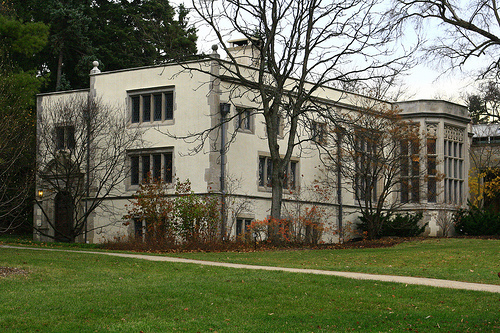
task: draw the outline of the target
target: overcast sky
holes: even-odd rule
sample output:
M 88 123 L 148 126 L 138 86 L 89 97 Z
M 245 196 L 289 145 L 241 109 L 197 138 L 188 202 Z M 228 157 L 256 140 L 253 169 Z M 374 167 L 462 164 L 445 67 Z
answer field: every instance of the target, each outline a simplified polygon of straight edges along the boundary
M 471 93 L 473 91 L 474 81 L 471 77 L 471 74 L 468 75 L 459 71 L 455 71 L 451 73 L 444 73 L 443 69 L 430 62 L 423 62 L 409 72 L 403 79 L 406 85 L 408 92 L 409 99 L 433 99 L 437 98 L 451 101 L 463 104 L 463 97 L 467 92 Z M 202 25 L 196 17 L 194 11 L 191 11 L 189 23 L 195 25 L 198 30 L 198 52 L 211 53 L 211 46 L 218 41 L 208 27 Z M 183 2 L 188 9 L 191 3 L 190 0 L 170 0 L 170 4 L 177 5 Z M 439 29 L 428 27 L 424 28 L 429 31 L 439 31 Z M 472 63 L 466 70 L 471 70 L 475 67 Z M 237 38 L 238 36 L 230 37 Z

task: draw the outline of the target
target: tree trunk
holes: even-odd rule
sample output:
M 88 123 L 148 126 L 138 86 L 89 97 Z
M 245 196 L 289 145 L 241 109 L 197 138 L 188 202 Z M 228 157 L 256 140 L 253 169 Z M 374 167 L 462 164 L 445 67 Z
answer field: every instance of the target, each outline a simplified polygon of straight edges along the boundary
M 57 91 L 61 90 L 61 86 L 60 88 L 61 82 L 62 73 L 63 57 L 63 52 L 62 47 L 61 50 L 59 52 L 58 63 L 56 79 L 56 91 Z
M 279 232 L 279 223 L 281 219 L 281 214 L 283 191 L 283 173 L 280 159 L 278 158 L 277 160 L 273 159 L 272 182 L 272 190 L 271 213 L 271 223 L 269 227 L 268 234 L 269 240 L 273 243 L 278 243 L 282 238 Z

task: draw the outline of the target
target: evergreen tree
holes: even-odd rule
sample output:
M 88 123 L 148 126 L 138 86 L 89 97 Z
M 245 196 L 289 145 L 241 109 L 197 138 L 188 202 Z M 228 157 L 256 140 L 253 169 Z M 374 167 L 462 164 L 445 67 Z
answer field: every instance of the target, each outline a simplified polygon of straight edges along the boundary
M 25 223 L 32 215 L 32 198 L 34 193 L 33 178 L 35 147 L 35 127 L 36 118 L 34 110 L 35 96 L 43 83 L 43 79 L 36 75 L 35 67 L 30 67 L 37 54 L 46 44 L 48 35 L 48 27 L 41 23 L 24 23 L 7 16 L 11 11 L 3 3 L 0 7 L 0 150 L 0 232 L 14 231 L 23 226 L 30 230 L 31 223 Z
M 40 73 L 48 78 L 47 91 L 75 89 L 88 87 L 88 74 L 92 61 L 97 60 L 101 63 L 101 69 L 112 70 L 152 65 L 196 53 L 196 30 L 187 23 L 188 10 L 182 5 L 177 10 L 169 4 L 168 0 L 123 0 L 119 1 L 107 0 L 11 0 L 18 16 L 26 21 L 43 22 L 50 26 L 49 42 L 44 49 L 39 58 L 38 66 Z

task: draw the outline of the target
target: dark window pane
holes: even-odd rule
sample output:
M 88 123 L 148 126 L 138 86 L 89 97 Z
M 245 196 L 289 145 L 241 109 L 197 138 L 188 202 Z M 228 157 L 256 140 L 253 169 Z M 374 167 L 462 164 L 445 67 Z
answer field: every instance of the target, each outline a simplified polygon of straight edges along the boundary
M 237 219 L 236 226 L 236 236 L 240 236 L 242 234 L 243 230 L 243 220 L 241 219 Z
M 401 145 L 401 155 L 408 155 L 408 141 L 404 140 L 402 140 Z
M 140 122 L 140 98 L 139 96 L 135 96 L 131 98 L 132 102 L 132 123 L 136 123 Z
M 411 143 L 411 153 L 415 155 L 418 155 L 419 153 L 419 141 L 417 140 L 412 140 Z
M 401 159 L 401 176 L 404 177 L 409 175 L 408 158 L 407 156 L 402 156 Z
M 420 166 L 419 162 L 418 157 L 412 157 L 412 175 L 414 176 L 418 176 L 420 169 L 419 171 Z
M 297 163 L 295 162 L 291 162 L 290 167 L 290 180 L 289 178 L 290 183 L 290 187 L 291 189 L 295 189 L 296 187 L 296 171 Z
M 56 127 L 55 131 L 56 139 L 55 137 L 56 145 L 56 149 L 60 150 L 65 148 L 64 132 L 64 127 L 60 126 L 62 127 Z
M 436 139 L 434 138 L 428 138 L 427 141 L 427 154 L 432 154 L 430 155 L 436 154 Z
M 156 94 L 153 96 L 154 102 L 154 121 L 161 121 L 162 119 L 162 94 Z
M 165 119 L 168 120 L 172 120 L 173 118 L 173 92 L 166 92 L 165 95 Z
M 157 181 L 160 180 L 161 180 L 161 155 L 157 154 L 153 155 L 153 180 Z
M 428 202 L 436 202 L 437 195 L 436 188 L 436 178 L 432 177 L 429 177 L 428 182 Z
M 149 155 L 145 155 L 143 156 L 142 157 L 142 182 L 146 182 L 150 180 L 150 157 Z
M 168 183 L 172 183 L 173 181 L 173 159 L 172 152 L 169 152 L 164 154 L 165 166 L 165 182 Z
M 142 240 L 143 234 L 143 224 L 142 220 L 138 219 L 134 219 L 134 236 L 136 240 Z
M 139 156 L 132 156 L 131 159 L 131 185 L 138 185 L 139 183 Z
M 411 201 L 415 203 L 418 203 L 420 200 L 419 195 L 420 191 L 419 182 L 419 178 L 412 178 L 411 183 L 411 195 L 412 193 Z
M 264 176 L 265 168 L 265 157 L 259 157 L 259 167 L 258 171 L 259 181 L 259 186 L 265 186 L 265 174 Z
M 272 162 L 271 158 L 266 158 L 267 162 L 267 182 L 266 186 L 269 187 L 273 186 L 272 185 L 272 168 L 273 170 Z
M 409 192 L 408 179 L 406 178 L 401 181 L 401 202 L 403 203 L 407 203 L 409 199 Z
M 428 159 L 428 175 L 434 175 L 437 173 L 436 166 L 436 157 L 434 156 L 429 156 Z
M 144 95 L 142 96 L 143 100 L 143 122 L 149 122 L 151 119 L 151 100 L 150 95 Z
M 66 128 L 67 144 L 67 148 L 70 149 L 74 149 L 75 147 L 75 130 L 74 126 L 69 126 L 67 127 Z

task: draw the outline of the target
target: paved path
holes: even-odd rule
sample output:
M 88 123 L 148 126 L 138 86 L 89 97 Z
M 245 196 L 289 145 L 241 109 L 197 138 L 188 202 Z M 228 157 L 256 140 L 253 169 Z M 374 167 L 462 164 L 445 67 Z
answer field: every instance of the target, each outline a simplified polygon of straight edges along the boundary
M 496 285 L 464 282 L 438 279 L 398 276 L 372 274 L 334 271 L 311 269 L 305 269 L 265 266 L 251 265 L 228 263 L 188 259 L 162 256 L 156 256 L 140 254 L 133 254 L 89 251 L 82 251 L 58 249 L 20 247 L 12 246 L 0 245 L 3 248 L 21 249 L 26 250 L 61 251 L 79 253 L 95 254 L 113 256 L 127 258 L 132 258 L 152 261 L 171 262 L 212 266 L 233 268 L 288 272 L 336 276 L 354 279 L 367 280 L 372 280 L 417 285 L 421 285 L 445 288 L 459 289 L 481 291 L 500 293 L 500 285 Z

